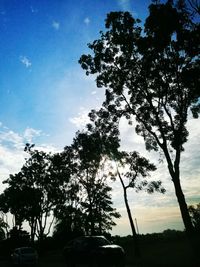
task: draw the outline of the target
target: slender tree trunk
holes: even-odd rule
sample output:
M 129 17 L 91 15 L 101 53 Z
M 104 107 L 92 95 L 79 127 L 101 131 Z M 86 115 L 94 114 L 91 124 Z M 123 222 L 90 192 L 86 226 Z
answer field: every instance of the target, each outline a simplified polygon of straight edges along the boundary
M 188 240 L 193 250 L 193 262 L 194 266 L 200 266 L 199 251 L 199 241 L 197 241 L 195 234 L 194 228 L 192 224 L 191 218 L 189 214 L 188 208 L 186 203 L 184 193 L 183 195 L 182 189 L 180 184 L 180 180 L 179 175 L 174 175 L 174 177 L 172 179 L 174 184 L 176 196 L 178 201 L 181 214 L 185 228 Z
M 188 209 L 186 202 L 185 197 L 182 190 L 180 182 L 180 179 L 175 173 L 172 178 L 172 180 L 174 184 L 176 196 L 178 201 L 181 214 L 185 228 L 186 232 L 188 236 L 193 236 L 194 232 L 194 228 L 192 224 L 191 219 L 189 214 Z
M 90 210 L 90 227 L 91 235 L 95 235 L 94 219 L 92 208 Z
M 88 196 L 89 204 L 89 214 L 90 230 L 90 234 L 93 235 L 95 234 L 94 217 L 93 210 L 93 200 L 92 202 L 90 187 L 89 189 L 87 184 L 87 188 L 86 188 Z
M 176 157 L 173 166 L 172 161 L 168 152 L 166 145 L 164 146 L 166 147 L 162 147 L 164 153 L 168 164 L 168 169 L 172 179 L 174 185 L 175 191 L 175 192 L 179 206 L 182 218 L 185 228 L 187 235 L 190 239 L 193 236 L 194 232 L 194 228 L 191 220 L 186 202 L 185 197 L 182 190 L 180 182 L 180 171 L 179 169 L 181 152 L 180 147 L 176 152 Z
M 131 210 L 130 210 L 128 202 L 126 188 L 124 191 L 124 199 L 127 212 L 131 228 L 134 242 L 135 254 L 136 257 L 140 257 L 141 255 L 140 249 L 139 245 L 138 236 L 136 232 L 135 226 L 132 218 Z
M 141 253 L 139 245 L 138 235 L 137 235 L 135 226 L 133 221 L 131 212 L 128 201 L 127 194 L 127 187 L 125 186 L 121 176 L 118 170 L 118 175 L 123 188 L 124 198 L 124 200 L 128 216 L 131 228 L 134 244 L 134 252 L 135 256 L 139 258 L 141 255 Z
M 36 228 L 37 220 L 35 216 L 34 215 L 31 219 L 30 223 L 29 224 L 29 225 L 31 229 L 31 242 L 33 245 L 35 237 L 36 233 Z

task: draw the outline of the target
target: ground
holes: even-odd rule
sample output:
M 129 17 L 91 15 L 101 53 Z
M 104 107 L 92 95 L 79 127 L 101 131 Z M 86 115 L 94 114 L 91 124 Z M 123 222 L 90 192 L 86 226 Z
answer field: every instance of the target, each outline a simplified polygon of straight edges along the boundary
M 121 239 L 121 246 L 125 249 L 126 255 L 126 267 L 189 267 L 200 267 L 200 263 L 195 265 L 195 254 L 197 260 L 200 259 L 200 240 L 199 236 L 196 240 L 196 246 L 192 248 L 188 242 L 188 241 L 183 238 L 179 237 L 175 239 L 173 239 L 141 240 L 140 245 L 141 247 L 142 257 L 140 260 L 136 260 L 133 255 L 133 248 L 132 239 Z M 50 251 L 39 257 L 39 262 L 37 267 L 66 267 L 63 256 L 62 255 L 61 250 L 54 251 Z M 9 261 L 4 260 L 0 260 L 0 267 L 12 267 Z

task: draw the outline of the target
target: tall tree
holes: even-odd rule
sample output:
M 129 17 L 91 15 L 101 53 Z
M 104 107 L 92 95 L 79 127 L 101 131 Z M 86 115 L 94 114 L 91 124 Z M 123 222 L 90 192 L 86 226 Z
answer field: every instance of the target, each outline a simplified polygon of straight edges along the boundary
M 103 105 L 107 108 L 108 112 L 119 118 L 124 116 L 130 123 L 134 116 L 137 123 L 135 129 L 137 133 L 143 136 L 147 150 L 162 151 L 167 162 L 168 170 L 173 182 L 177 199 L 185 228 L 189 236 L 193 233 L 193 227 L 181 185 L 180 164 L 181 158 L 181 154 L 184 150 L 184 144 L 187 142 L 189 134 L 186 125 L 190 113 L 196 119 L 200 111 L 199 95 L 200 97 L 199 84 L 200 71 L 198 53 L 199 55 L 199 33 L 200 27 L 197 19 L 193 17 L 187 8 L 185 1 L 169 1 L 161 4 L 159 0 L 149 6 L 149 14 L 143 28 L 139 25 L 140 20 L 136 20 L 127 12 L 112 12 L 107 15 L 105 26 L 106 26 L 107 32 L 100 32 L 100 38 L 89 45 L 94 54 L 82 55 L 80 62 L 82 68 L 86 70 L 86 75 L 95 74 L 97 86 L 106 88 L 106 99 Z
M 62 241 L 66 244 L 66 240 L 69 240 L 78 235 L 85 232 L 84 226 L 85 216 L 81 203 L 83 198 L 80 184 L 78 178 L 77 180 L 78 164 L 76 160 L 72 146 L 66 146 L 61 154 L 62 154 L 63 163 L 65 164 L 65 168 L 67 168 L 68 172 L 68 178 L 69 176 L 68 182 L 64 184 L 64 202 L 57 206 L 55 214 L 56 218 L 56 223 L 54 229 L 54 236 Z
M 103 231 L 112 229 L 112 226 L 115 225 L 113 218 L 119 218 L 120 216 L 116 209 L 112 207 L 111 195 L 110 194 L 111 188 L 108 186 L 106 181 L 107 177 L 105 174 L 104 167 L 106 152 L 111 141 L 109 138 L 105 140 L 103 136 L 97 131 L 91 132 L 79 132 L 77 133 L 72 146 L 74 150 L 75 159 L 77 163 L 77 175 L 80 186 L 81 185 L 82 189 L 85 194 L 85 197 L 82 201 L 82 206 L 86 215 L 86 222 L 85 228 L 87 234 L 101 234 Z

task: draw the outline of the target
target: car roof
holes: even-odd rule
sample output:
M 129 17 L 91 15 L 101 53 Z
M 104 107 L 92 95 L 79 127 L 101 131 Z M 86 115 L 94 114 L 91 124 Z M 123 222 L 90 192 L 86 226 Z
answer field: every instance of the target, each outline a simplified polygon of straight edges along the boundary
M 27 247 L 23 246 L 25 247 L 19 247 L 14 249 L 14 251 L 19 251 L 30 250 L 34 251 L 35 249 L 32 247 Z
M 75 238 L 77 239 L 81 238 L 82 239 L 89 239 L 100 238 L 107 239 L 103 236 L 99 236 L 101 235 L 96 236 L 92 236 L 86 235 L 87 236 L 82 236 Z
M 14 249 L 34 249 L 34 248 L 29 246 L 25 246 L 23 247 L 18 247 Z

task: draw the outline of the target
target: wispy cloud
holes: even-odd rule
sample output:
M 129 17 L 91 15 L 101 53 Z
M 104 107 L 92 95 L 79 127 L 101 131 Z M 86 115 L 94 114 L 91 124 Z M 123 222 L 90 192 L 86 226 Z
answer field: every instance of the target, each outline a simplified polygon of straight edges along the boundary
M 30 6 L 30 9 L 32 13 L 37 13 L 39 11 L 37 9 L 32 6 Z
M 87 25 L 89 25 L 91 21 L 90 20 L 87 16 L 84 20 L 84 23 Z
M 33 138 L 40 136 L 42 133 L 42 131 L 40 130 L 38 130 L 31 128 L 28 127 L 24 132 L 24 138 L 28 141 L 26 142 L 32 143 Z
M 0 15 L 4 16 L 6 14 L 5 10 L 0 10 Z
M 131 9 L 131 4 L 130 0 L 117 0 L 120 7 L 123 11 L 130 11 Z
M 21 63 L 24 65 L 25 65 L 26 68 L 30 68 L 32 65 L 31 61 L 25 56 L 20 56 L 20 58 L 19 58 Z
M 77 116 L 69 119 L 70 122 L 75 125 L 78 129 L 82 128 L 88 123 L 89 123 L 90 120 L 88 116 L 89 110 L 87 110 L 84 108 L 80 108 L 80 111 Z
M 45 134 L 40 130 L 35 129 L 28 127 L 25 130 L 22 134 L 20 133 L 15 132 L 7 127 L 5 126 L 0 122 L 0 128 L 1 126 L 0 133 L 0 144 L 4 146 L 18 149 L 22 150 L 26 142 L 32 143 L 34 140 L 36 138 L 43 135 Z
M 23 137 L 21 136 L 17 133 L 13 132 L 14 131 L 7 129 L 9 130 L 4 130 L 0 132 L 0 144 L 2 143 L 13 146 L 16 148 L 21 148 L 23 145 Z
M 59 30 L 60 28 L 60 23 L 58 21 L 54 21 L 52 22 L 52 26 L 55 30 Z

